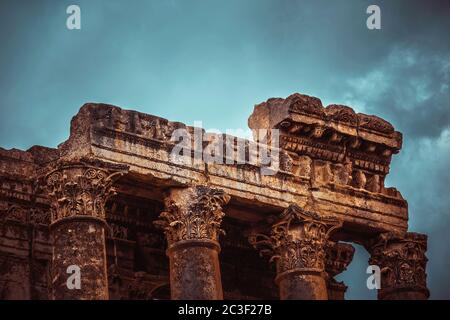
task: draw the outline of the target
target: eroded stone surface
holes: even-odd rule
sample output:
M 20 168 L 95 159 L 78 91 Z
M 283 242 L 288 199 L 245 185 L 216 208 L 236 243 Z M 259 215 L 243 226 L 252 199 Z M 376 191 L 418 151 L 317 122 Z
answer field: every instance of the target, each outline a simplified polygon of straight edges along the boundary
M 350 107 L 339 105 L 323 106 L 319 98 L 294 94 L 285 99 L 273 98 L 256 106 L 249 120 L 250 129 L 280 129 L 279 170 L 272 175 L 264 175 L 258 162 L 237 164 L 225 153 L 222 164 L 193 160 L 197 151 L 176 161 L 170 156 L 175 143 L 171 137 L 175 130 L 182 129 L 192 135 L 205 134 L 204 130 L 158 117 L 105 104 L 86 103 L 71 121 L 70 138 L 55 149 L 35 146 L 26 151 L 0 149 L 0 296 L 6 299 L 89 298 L 104 299 L 109 295 L 114 299 L 144 299 L 178 297 L 211 299 L 230 298 L 281 298 L 342 299 L 346 285 L 335 282 L 333 277 L 344 270 L 351 260 L 352 250 L 338 241 L 354 242 L 365 245 L 372 255 L 371 261 L 383 266 L 385 289 L 379 292 L 380 298 L 426 298 L 425 267 L 426 239 L 407 233 L 408 207 L 400 192 L 384 184 L 392 156 L 401 149 L 402 137 L 388 122 L 378 117 L 355 113 Z M 269 235 L 279 216 L 294 205 L 302 210 L 312 207 L 315 221 L 338 221 L 335 229 L 318 243 L 316 237 L 306 237 L 304 223 L 297 223 L 297 231 L 286 233 L 293 243 L 302 243 L 293 252 L 277 257 L 279 275 L 288 261 L 301 262 L 306 253 L 308 239 L 315 239 L 316 257 L 313 277 L 293 272 L 291 282 L 278 279 L 279 294 L 272 283 L 276 276 L 265 259 L 258 259 L 247 238 L 255 230 Z M 87 291 L 80 294 L 58 291 L 67 275 L 64 268 L 72 260 L 92 269 L 83 283 Z M 202 146 L 214 147 L 218 140 L 232 139 L 235 149 L 242 142 L 248 156 L 260 142 L 244 141 L 226 135 L 208 134 Z M 184 241 L 203 241 L 166 252 L 166 248 Z M 220 246 L 226 257 L 226 268 L 221 271 Z M 202 191 L 219 190 L 215 195 L 204 192 L 211 201 L 203 202 Z M 191 286 L 198 288 L 199 296 L 187 296 Z M 419 248 L 413 259 L 409 254 L 410 247 Z M 220 277 L 233 281 L 222 288 Z M 84 221 L 69 220 L 79 215 L 89 219 Z M 275 232 L 270 240 L 273 249 L 276 239 Z M 160 221 L 161 231 L 154 226 L 154 221 Z M 80 252 L 86 253 L 81 260 L 75 259 Z M 381 234 L 396 234 L 387 240 Z M 250 287 L 244 279 L 255 279 Z M 192 255 L 194 250 L 196 259 L 186 259 Z M 75 238 L 69 230 L 77 230 Z M 48 228 L 53 222 L 58 228 Z M 110 179 L 115 172 L 122 174 Z M 274 247 L 282 253 L 282 246 Z

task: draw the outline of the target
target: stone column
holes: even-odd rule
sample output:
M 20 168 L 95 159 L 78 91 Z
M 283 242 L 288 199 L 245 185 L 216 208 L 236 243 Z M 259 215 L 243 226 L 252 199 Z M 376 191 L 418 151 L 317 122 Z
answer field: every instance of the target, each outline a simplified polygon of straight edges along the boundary
M 112 185 L 115 178 L 119 177 L 124 172 L 115 170 L 112 172 L 104 168 L 84 163 L 61 164 L 58 169 L 49 173 L 46 177 L 46 188 L 51 206 L 51 219 L 50 232 L 53 244 L 53 251 L 51 273 L 51 298 L 56 300 L 63 299 L 96 299 L 100 300 L 108 299 L 108 288 L 106 266 L 105 233 L 106 222 L 104 206 L 106 201 L 114 192 Z M 78 290 L 77 283 L 74 277 L 79 271 L 80 285 Z
M 160 216 L 160 220 L 154 223 L 164 229 L 168 243 L 167 254 L 170 261 L 170 275 L 171 299 L 219 300 L 223 298 L 219 258 L 220 246 L 218 242 L 219 235 L 222 231 L 220 227 L 224 214 L 222 208 L 231 198 L 221 190 L 203 186 L 194 186 L 186 188 L 171 188 L 166 199 L 166 210 Z
M 331 300 L 344 300 L 347 287 L 342 281 L 338 282 L 334 277 L 339 274 L 345 271 L 347 267 L 351 262 L 353 258 L 355 250 L 353 246 L 349 244 L 345 243 L 337 243 L 330 241 L 326 247 L 326 259 L 325 268 L 328 278 L 327 277 L 328 299 Z
M 378 299 L 385 300 L 424 300 L 429 298 L 429 291 L 426 285 L 426 267 L 427 259 L 425 255 L 427 248 L 427 236 L 422 234 L 415 233 L 395 234 L 391 233 L 381 234 L 381 235 L 370 244 L 368 250 L 371 255 L 369 260 L 369 264 L 379 266 L 381 273 L 381 279 L 380 288 L 378 291 Z
M 325 268 L 325 246 L 331 231 L 342 225 L 338 220 L 322 217 L 312 212 L 306 211 L 295 205 L 291 205 L 271 227 L 270 236 L 260 234 L 251 236 L 249 240 L 254 247 L 261 250 L 261 254 L 269 254 L 272 261 L 276 261 L 277 275 L 275 281 L 279 287 L 281 300 L 324 300 L 328 299 Z

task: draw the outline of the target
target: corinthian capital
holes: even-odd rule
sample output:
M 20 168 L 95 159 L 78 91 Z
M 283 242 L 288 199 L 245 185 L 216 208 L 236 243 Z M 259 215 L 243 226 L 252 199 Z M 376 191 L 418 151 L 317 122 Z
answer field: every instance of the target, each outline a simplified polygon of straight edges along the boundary
M 368 249 L 371 255 L 369 260 L 369 264 L 379 266 L 381 270 L 381 289 L 379 292 L 380 299 L 392 293 L 411 291 L 422 292 L 427 298 L 429 294 L 426 284 L 426 264 L 428 260 L 425 254 L 427 247 L 427 236 L 422 234 L 412 233 L 400 234 L 386 233 L 381 235 L 370 244 Z
M 271 227 L 270 236 L 262 234 L 251 235 L 249 241 L 256 248 L 261 250 L 261 254 L 271 256 L 271 261 L 276 261 L 278 274 L 288 271 L 297 270 L 311 272 L 323 272 L 325 268 L 325 246 L 331 232 L 335 229 L 341 226 L 341 222 L 335 219 L 319 216 L 313 212 L 306 211 L 295 205 L 291 205 L 282 213 L 278 220 Z
M 64 218 L 78 216 L 89 216 L 104 219 L 105 215 L 104 205 L 109 197 L 115 194 L 115 190 L 112 185 L 115 180 L 124 173 L 126 168 L 122 166 L 99 167 L 92 164 L 80 162 L 74 163 L 67 163 L 59 165 L 58 168 L 52 171 L 45 176 L 45 188 L 51 204 L 51 221 L 52 223 Z
M 165 200 L 165 211 L 160 214 L 160 219 L 154 223 L 164 230 L 169 244 L 170 245 L 182 240 L 207 240 L 218 241 L 219 235 L 224 232 L 220 227 L 224 214 L 222 208 L 230 200 L 230 196 L 220 189 L 211 188 L 207 186 L 194 186 L 187 188 L 175 188 L 171 189 L 168 196 Z

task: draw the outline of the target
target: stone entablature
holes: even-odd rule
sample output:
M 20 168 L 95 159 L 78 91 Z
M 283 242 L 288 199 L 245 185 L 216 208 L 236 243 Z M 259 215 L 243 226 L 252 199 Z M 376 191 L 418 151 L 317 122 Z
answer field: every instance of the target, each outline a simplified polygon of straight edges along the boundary
M 254 112 L 249 119 L 249 126 L 253 129 L 264 129 L 276 128 L 280 129 L 280 147 L 288 152 L 290 156 L 289 161 L 294 168 L 306 161 L 314 161 L 314 180 L 319 183 L 334 183 L 340 185 L 348 185 L 375 193 L 380 193 L 395 197 L 400 197 L 399 193 L 393 188 L 384 188 L 384 178 L 388 173 L 392 154 L 398 153 L 402 145 L 402 134 L 396 131 L 390 123 L 376 116 L 357 113 L 349 107 L 335 104 L 324 107 L 320 99 L 300 94 L 294 94 L 285 99 L 274 98 L 255 106 Z
M 194 137 L 200 132 L 205 138 L 200 147 L 206 149 L 221 139 L 234 141 L 234 148 L 244 145 L 246 158 L 259 147 L 275 150 L 272 146 L 225 135 L 209 134 L 202 129 L 110 105 L 89 103 L 84 105 L 72 120 L 70 138 L 55 149 L 35 146 L 26 151 L 0 149 L 0 262 L 8 277 L 0 277 L 0 297 L 10 298 L 17 287 L 24 298 L 87 298 L 125 297 L 130 298 L 185 298 L 218 299 L 225 297 L 277 297 L 271 284 L 276 278 L 282 299 L 343 299 L 346 286 L 334 280 L 334 276 L 342 272 L 352 260 L 354 248 L 340 241 L 363 243 L 373 255 L 371 259 L 392 269 L 396 262 L 391 253 L 413 245 L 420 247 L 421 258 L 405 263 L 419 274 L 415 285 L 398 285 L 405 275 L 396 271 L 385 280 L 390 288 L 379 292 L 380 298 L 396 298 L 400 288 L 406 297 L 428 297 L 425 280 L 426 240 L 407 232 L 408 212 L 407 203 L 395 188 L 385 188 L 384 182 L 392 156 L 401 149 L 401 135 L 387 122 L 375 116 L 356 114 L 350 107 L 334 105 L 324 108 L 318 98 L 295 94 L 285 99 L 271 99 L 257 106 L 249 121 L 251 129 L 268 129 L 268 144 L 272 137 L 269 129 L 280 129 L 279 168 L 270 175 L 261 173 L 261 162 L 235 163 L 224 153 L 223 162 L 213 163 L 198 158 L 198 146 L 192 145 L 192 152 L 175 161 L 170 154 L 177 142 L 171 137 L 175 130 L 183 129 Z M 55 288 L 56 283 L 62 284 L 65 265 L 71 259 L 90 269 L 87 290 L 80 296 Z M 250 258 L 226 263 L 222 276 L 229 280 L 235 270 L 246 270 L 248 279 L 255 276 L 261 279 L 256 290 L 239 283 L 228 283 L 222 288 L 220 252 L 238 252 Z M 248 243 L 248 237 L 254 230 L 263 231 L 278 267 L 276 273 L 263 261 L 258 261 L 255 238 Z M 68 247 L 68 243 L 75 243 L 88 256 L 82 259 Z M 396 234 L 382 246 L 376 241 L 382 234 Z M 195 276 L 189 273 L 199 265 L 207 271 Z M 315 284 L 313 292 L 302 292 L 311 283 Z M 10 275 L 16 263 L 17 275 Z M 172 289 L 168 293 L 169 275 Z M 198 296 L 189 295 L 194 288 Z M 107 270 L 115 270 L 113 278 Z M 31 273 L 39 269 L 39 275 Z
M 223 164 L 195 161 L 173 162 L 169 154 L 176 143 L 169 139 L 174 129 L 183 128 L 192 133 L 195 129 L 178 122 L 171 122 L 164 119 L 103 104 L 85 104 L 72 121 L 70 139 L 60 146 L 61 156 L 70 157 L 74 153 L 80 156 L 88 156 L 119 164 L 127 164 L 130 168 L 130 173 L 141 176 L 145 179 L 152 179 L 155 184 L 187 186 L 191 184 L 201 184 L 206 182 L 224 190 L 238 201 L 248 203 L 256 197 L 261 204 L 275 211 L 287 208 L 294 200 L 301 205 L 305 204 L 313 187 L 313 193 L 322 209 L 327 211 L 327 215 L 333 215 L 363 227 L 367 226 L 366 219 L 370 220 L 372 228 L 385 231 L 405 231 L 407 226 L 407 204 L 396 189 L 381 187 L 383 177 L 356 170 L 354 176 L 351 175 L 353 165 L 317 160 L 308 156 L 301 156 L 292 164 L 292 154 L 282 149 L 280 156 L 280 170 L 274 176 L 262 175 L 258 164 Z M 389 212 L 389 216 L 380 212 L 381 207 L 383 212 Z

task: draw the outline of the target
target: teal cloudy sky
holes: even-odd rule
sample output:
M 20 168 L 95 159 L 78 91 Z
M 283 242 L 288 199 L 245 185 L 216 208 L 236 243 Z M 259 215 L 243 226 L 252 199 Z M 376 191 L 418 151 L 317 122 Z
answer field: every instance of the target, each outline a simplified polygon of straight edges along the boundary
M 450 1 L 373 1 L 201 0 L 92 0 L 86 1 L 0 0 L 0 147 L 26 149 L 35 144 L 54 147 L 68 137 L 70 119 L 86 101 L 105 102 L 191 124 L 196 120 L 202 120 L 204 128 L 247 128 L 247 118 L 255 104 L 272 97 L 285 97 L 294 92 L 307 93 L 321 98 L 324 104 L 337 103 L 350 105 L 358 111 L 383 116 L 404 134 L 404 149 L 394 159 L 387 184 L 398 187 L 409 202 L 410 230 L 429 234 L 429 285 L 433 298 L 450 298 L 450 196 L 450 88 Z M 350 287 L 348 298 L 375 298 L 375 293 L 365 288 L 367 255 L 360 247 L 350 269 L 342 277 Z M 371 4 L 380 5 L 382 14 L 382 30 L 372 32 L 366 28 L 366 7 Z M 81 6 L 82 29 L 77 31 L 66 30 L 66 9 L 71 3 Z

